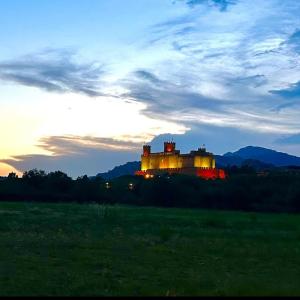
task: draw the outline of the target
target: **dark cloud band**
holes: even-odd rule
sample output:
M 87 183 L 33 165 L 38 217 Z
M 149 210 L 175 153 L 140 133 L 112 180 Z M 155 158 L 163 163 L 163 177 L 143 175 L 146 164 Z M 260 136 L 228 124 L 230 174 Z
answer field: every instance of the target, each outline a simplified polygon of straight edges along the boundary
M 103 73 L 103 66 L 99 66 L 94 63 L 84 64 L 75 62 L 75 53 L 70 51 L 62 50 L 52 50 L 26 56 L 16 60 L 3 62 L 0 63 L 0 79 L 7 81 L 13 82 L 27 86 L 35 87 L 52 92 L 69 92 L 82 93 L 92 97 L 102 95 L 99 91 L 100 85 L 100 78 Z

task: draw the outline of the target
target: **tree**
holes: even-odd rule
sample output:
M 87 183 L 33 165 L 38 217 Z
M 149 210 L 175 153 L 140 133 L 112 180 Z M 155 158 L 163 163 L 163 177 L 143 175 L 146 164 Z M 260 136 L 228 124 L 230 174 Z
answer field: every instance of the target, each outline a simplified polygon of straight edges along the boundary
M 14 180 L 18 179 L 18 175 L 16 173 L 12 172 L 10 173 L 9 173 L 7 178 L 10 180 Z
M 41 170 L 33 169 L 23 173 L 22 179 L 27 183 L 31 185 L 36 187 L 40 187 L 45 181 L 47 176 L 45 171 Z
M 60 192 L 65 192 L 71 187 L 72 183 L 72 178 L 67 175 L 67 174 L 60 171 L 56 171 L 54 172 L 50 172 L 47 176 L 47 182 L 48 184 L 51 188 Z

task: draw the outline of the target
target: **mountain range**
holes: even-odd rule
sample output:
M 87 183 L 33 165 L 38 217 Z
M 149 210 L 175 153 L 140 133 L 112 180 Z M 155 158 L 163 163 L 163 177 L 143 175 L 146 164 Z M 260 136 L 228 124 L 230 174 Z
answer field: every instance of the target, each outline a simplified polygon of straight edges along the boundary
M 222 155 L 215 155 L 216 163 L 217 167 L 222 168 L 235 165 L 238 166 L 247 165 L 255 168 L 256 170 L 269 169 L 277 167 L 300 166 L 300 157 L 295 156 L 269 149 L 260 147 L 248 146 L 243 148 L 242 148 L 235 152 L 229 152 Z M 132 162 L 128 162 L 124 165 L 118 166 L 113 169 L 109 171 L 104 173 L 100 173 L 96 175 L 108 180 L 114 178 L 125 175 L 134 175 L 135 170 L 140 170 L 141 164 L 137 161 Z
M 230 152 L 223 155 L 223 157 L 229 158 L 230 157 L 239 157 L 242 159 L 249 159 L 256 160 L 269 164 L 271 164 L 277 167 L 289 166 L 293 165 L 300 166 L 300 157 L 295 156 L 269 149 L 266 148 L 249 146 L 232 153 Z

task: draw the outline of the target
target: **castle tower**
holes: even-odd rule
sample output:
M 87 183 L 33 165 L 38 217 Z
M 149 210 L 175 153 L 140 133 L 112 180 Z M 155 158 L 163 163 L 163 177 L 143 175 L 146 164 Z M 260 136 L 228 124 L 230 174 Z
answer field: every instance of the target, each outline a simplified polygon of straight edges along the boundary
M 143 148 L 143 156 L 148 157 L 150 156 L 151 152 L 151 146 L 149 145 L 144 145 Z
M 165 142 L 164 145 L 164 152 L 167 153 L 171 153 L 175 151 L 176 143 L 174 142 Z

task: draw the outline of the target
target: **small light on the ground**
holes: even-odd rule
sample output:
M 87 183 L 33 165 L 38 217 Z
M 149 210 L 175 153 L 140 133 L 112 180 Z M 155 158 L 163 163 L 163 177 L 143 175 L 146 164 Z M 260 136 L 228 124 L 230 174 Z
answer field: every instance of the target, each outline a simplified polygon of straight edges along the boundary
M 132 190 L 133 190 L 134 186 L 133 183 L 129 183 L 129 189 Z

